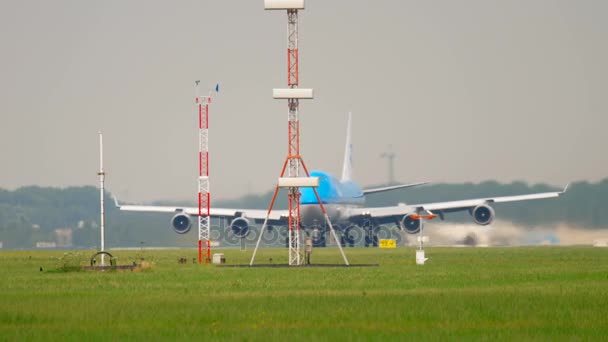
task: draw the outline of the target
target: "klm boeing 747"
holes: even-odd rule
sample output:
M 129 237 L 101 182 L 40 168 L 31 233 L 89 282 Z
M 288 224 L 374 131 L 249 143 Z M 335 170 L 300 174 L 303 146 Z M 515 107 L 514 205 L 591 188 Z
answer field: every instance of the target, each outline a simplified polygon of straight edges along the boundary
M 427 183 L 416 183 L 396 185 L 370 189 L 362 189 L 353 179 L 351 132 L 351 116 L 349 112 L 347 127 L 345 154 L 341 179 L 322 171 L 312 171 L 310 177 L 318 177 L 319 183 L 317 189 L 319 196 L 327 211 L 330 219 L 337 227 L 347 227 L 356 225 L 370 229 L 377 225 L 394 223 L 399 228 L 410 234 L 418 234 L 421 228 L 420 220 L 412 218 L 412 214 L 435 214 L 444 220 L 444 214 L 461 211 L 468 211 L 477 225 L 490 225 L 496 214 L 491 204 L 559 197 L 566 191 L 567 186 L 563 191 L 527 194 L 514 196 L 491 197 L 453 201 L 390 206 L 386 207 L 364 207 L 366 194 L 422 185 Z M 211 208 L 210 217 L 225 218 L 230 221 L 230 229 L 236 237 L 243 238 L 250 234 L 250 222 L 262 223 L 268 214 L 268 210 Z M 194 207 L 127 205 L 121 205 L 116 201 L 117 208 L 126 211 L 174 213 L 170 223 L 177 234 L 186 234 L 192 226 L 192 218 L 198 216 L 198 208 Z M 317 199 L 312 188 L 301 188 L 301 222 L 304 229 L 316 227 L 325 221 Z M 269 225 L 287 225 L 288 210 L 273 210 L 269 217 Z M 348 232 L 343 231 L 342 236 L 348 236 Z

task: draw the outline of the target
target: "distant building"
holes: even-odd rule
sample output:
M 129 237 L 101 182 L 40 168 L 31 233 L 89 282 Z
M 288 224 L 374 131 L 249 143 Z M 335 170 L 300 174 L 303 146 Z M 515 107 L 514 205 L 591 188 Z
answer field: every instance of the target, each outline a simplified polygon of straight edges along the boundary
M 0 249 L 4 248 L 3 247 L 3 241 L 0 241 Z
M 70 228 L 58 228 L 54 230 L 56 245 L 57 243 L 57 247 L 72 247 L 73 243 L 73 230 Z
M 56 242 L 47 242 L 39 241 L 41 242 L 36 242 L 36 248 L 56 248 L 57 246 Z
M 594 240 L 593 245 L 595 247 L 608 247 L 608 242 L 607 240 L 603 240 L 599 239 L 600 240 Z M 1 243 L 0 241 L 0 245 L 1 247 Z

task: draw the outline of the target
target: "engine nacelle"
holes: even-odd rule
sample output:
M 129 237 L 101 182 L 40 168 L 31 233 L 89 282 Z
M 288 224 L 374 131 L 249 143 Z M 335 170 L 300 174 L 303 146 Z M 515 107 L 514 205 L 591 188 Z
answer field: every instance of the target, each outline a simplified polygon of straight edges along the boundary
M 486 204 L 481 204 L 471 210 L 471 214 L 473 218 L 474 222 L 480 225 L 486 225 L 490 224 L 493 220 L 495 215 L 494 209 L 490 206 Z
M 184 234 L 188 232 L 190 230 L 192 223 L 190 216 L 182 212 L 175 215 L 171 220 L 171 224 L 174 231 L 179 234 Z
M 231 229 L 234 235 L 239 238 L 244 238 L 249 234 L 250 230 L 249 226 L 249 222 L 246 218 L 242 217 L 238 217 L 234 219 L 233 219 L 230 224 Z
M 410 215 L 405 215 L 401 221 L 400 222 L 400 227 L 409 234 L 416 234 L 420 232 L 421 226 L 421 220 L 416 220 L 410 217 Z

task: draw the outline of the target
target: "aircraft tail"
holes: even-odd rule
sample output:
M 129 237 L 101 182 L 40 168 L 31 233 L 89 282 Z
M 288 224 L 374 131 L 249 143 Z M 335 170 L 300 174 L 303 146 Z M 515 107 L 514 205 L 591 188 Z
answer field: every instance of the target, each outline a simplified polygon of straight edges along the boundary
M 352 113 L 350 111 L 348 114 L 345 151 L 343 166 L 342 177 L 342 181 L 351 181 L 353 176 L 352 155 L 351 131 Z

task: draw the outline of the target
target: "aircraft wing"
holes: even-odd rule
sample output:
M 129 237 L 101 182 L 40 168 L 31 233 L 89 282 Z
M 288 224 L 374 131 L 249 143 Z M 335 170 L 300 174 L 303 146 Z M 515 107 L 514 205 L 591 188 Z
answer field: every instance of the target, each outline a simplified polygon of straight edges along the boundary
M 117 199 L 115 198 L 116 207 L 122 211 L 145 212 L 170 213 L 177 213 L 182 212 L 192 216 L 198 216 L 198 207 L 166 206 L 133 205 L 127 205 L 119 204 Z M 217 208 L 210 208 L 210 217 L 232 217 L 241 216 L 255 220 L 263 220 L 267 217 L 268 210 L 254 209 L 239 209 Z M 272 210 L 269 217 L 269 220 L 274 221 L 282 220 L 287 218 L 288 214 L 287 210 Z
M 453 212 L 467 210 L 483 204 L 500 203 L 541 199 L 558 197 L 566 192 L 568 186 L 562 191 L 555 192 L 537 193 L 524 195 L 492 197 L 452 201 L 428 203 L 409 205 L 401 204 L 396 206 L 369 208 L 356 208 L 351 210 L 350 213 L 353 216 L 369 216 L 379 218 L 395 216 L 400 216 L 413 213 L 426 212 L 437 212 L 441 214 L 444 212 Z
M 397 185 L 389 186 L 374 188 L 367 189 L 363 189 L 363 193 L 366 194 L 376 193 L 381 192 L 388 191 L 396 189 L 413 187 L 428 184 L 428 182 L 420 182 L 416 183 L 402 184 Z

